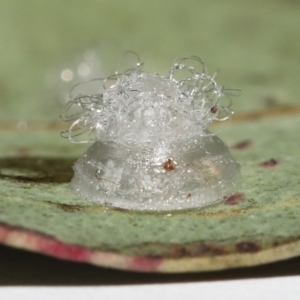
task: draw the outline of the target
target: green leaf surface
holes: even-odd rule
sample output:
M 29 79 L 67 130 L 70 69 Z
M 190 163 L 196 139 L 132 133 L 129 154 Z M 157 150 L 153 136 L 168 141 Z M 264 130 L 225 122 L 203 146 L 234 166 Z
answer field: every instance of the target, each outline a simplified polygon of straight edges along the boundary
M 295 128 L 300 128 L 300 117 L 296 115 L 278 117 L 254 121 L 233 122 L 228 130 L 222 132 L 222 138 L 233 147 L 232 152 L 235 158 L 240 162 L 242 171 L 240 186 L 234 195 L 228 195 L 224 202 L 200 209 L 159 213 L 130 211 L 100 206 L 80 199 L 70 191 L 68 184 L 72 176 L 72 165 L 77 155 L 82 151 L 82 147 L 70 145 L 58 138 L 57 132 L 53 130 L 35 130 L 22 134 L 9 131 L 1 133 L 1 139 L 7 146 L 11 140 L 17 140 L 27 152 L 24 157 L 9 155 L 18 151 L 18 146 L 10 144 L 0 161 L 1 182 L 0 222 L 28 229 L 52 236 L 65 243 L 83 246 L 94 250 L 107 251 L 128 255 L 151 256 L 169 258 L 182 256 L 183 249 L 186 256 L 193 256 L 193 245 L 203 243 L 216 247 L 227 253 L 239 253 L 237 244 L 250 243 L 254 250 L 269 249 L 279 244 L 292 242 L 299 239 L 300 181 L 300 166 L 299 155 L 300 145 L 299 134 Z
M 119 1 L 47 1 L 32 0 L 30 4 L 20 0 L 12 0 L 2 5 L 0 12 L 0 64 L 0 241 L 6 241 L 1 226 L 12 225 L 19 233 L 23 230 L 58 240 L 66 245 L 76 245 L 94 251 L 111 253 L 125 257 L 147 257 L 158 258 L 171 262 L 173 266 L 163 267 L 162 271 L 208 270 L 264 263 L 300 254 L 300 134 L 299 78 L 300 26 L 299 2 L 295 1 L 268 0 L 260 1 L 176 1 Z M 147 71 L 165 73 L 175 58 L 192 55 L 200 56 L 207 65 L 210 75 L 219 68 L 218 83 L 242 90 L 241 97 L 233 100 L 234 119 L 219 135 L 230 147 L 233 155 L 241 165 L 240 185 L 234 193 L 225 197 L 224 202 L 196 210 L 158 213 L 128 211 L 100 206 L 80 199 L 71 192 L 68 185 L 73 174 L 72 165 L 88 145 L 73 145 L 59 136 L 60 131 L 68 127 L 57 120 L 64 102 L 56 97 L 62 87 L 56 81 L 64 68 L 78 66 L 85 50 L 96 50 L 103 65 L 103 72 L 110 74 L 115 71 L 120 57 L 125 50 L 133 50 L 139 53 Z M 29 241 L 12 235 L 5 243 L 17 247 L 30 248 Z M 108 265 L 128 269 L 117 260 Z M 194 258 L 204 259 L 195 264 Z M 54 73 L 54 79 L 48 80 Z

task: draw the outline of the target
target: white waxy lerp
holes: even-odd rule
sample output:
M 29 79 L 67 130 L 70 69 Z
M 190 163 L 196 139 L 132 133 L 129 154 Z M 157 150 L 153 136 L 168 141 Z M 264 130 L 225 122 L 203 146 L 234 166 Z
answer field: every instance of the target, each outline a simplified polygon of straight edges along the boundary
M 71 188 L 81 197 L 94 202 L 126 209 L 143 210 L 175 210 L 205 206 L 222 200 L 227 191 L 235 188 L 237 175 L 239 174 L 239 165 L 232 157 L 227 146 L 216 136 L 207 130 L 207 126 L 214 120 L 224 120 L 230 117 L 231 111 L 228 107 L 222 107 L 218 102 L 224 94 L 223 88 L 218 86 L 213 77 L 207 75 L 202 61 L 196 57 L 178 59 L 170 69 L 167 76 L 143 72 L 139 62 L 135 68 L 124 73 L 77 85 L 72 91 L 70 101 L 67 105 L 67 111 L 76 107 L 80 109 L 80 113 L 70 117 L 65 114 L 65 119 L 74 120 L 69 130 L 62 134 L 75 143 L 75 137 L 87 135 L 87 140 L 79 142 L 94 141 L 92 145 L 75 164 L 74 169 L 75 174 L 71 182 Z M 177 79 L 177 72 L 187 71 L 188 75 L 182 79 Z M 96 84 L 99 90 L 89 89 L 91 83 Z M 199 62 L 202 72 L 192 65 Z M 79 89 L 86 88 L 85 93 L 75 91 Z

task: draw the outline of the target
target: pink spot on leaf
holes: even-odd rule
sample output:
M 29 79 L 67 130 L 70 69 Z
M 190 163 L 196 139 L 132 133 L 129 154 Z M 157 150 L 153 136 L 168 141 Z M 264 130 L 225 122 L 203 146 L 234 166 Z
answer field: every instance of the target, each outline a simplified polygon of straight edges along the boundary
M 52 237 L 28 230 L 3 224 L 0 224 L 0 243 L 6 244 L 12 246 L 42 253 L 48 255 L 63 259 L 81 262 L 88 262 L 108 266 L 116 266 L 118 261 L 122 266 L 122 263 L 126 262 L 126 269 L 145 272 L 156 271 L 163 260 L 162 258 L 148 257 L 141 257 L 133 256 L 123 257 L 117 254 L 107 253 L 99 251 L 94 251 L 90 249 L 76 245 L 68 244 L 59 241 Z
M 140 257 L 136 256 L 136 257 L 131 258 L 129 263 L 129 267 L 131 270 L 147 272 L 154 271 L 156 271 L 161 263 L 162 263 L 162 259 L 161 258 L 147 257 Z
M 11 232 L 12 234 L 13 230 L 11 227 L 7 226 L 2 226 L 1 224 L 0 229 L 0 242 L 5 242 L 7 238 L 10 234 Z
M 59 258 L 71 260 L 76 261 L 89 261 L 93 253 L 91 250 L 75 245 L 66 244 L 55 239 L 49 236 L 44 235 L 14 227 L 7 225 L 0 224 L 0 242 L 5 244 L 18 245 L 22 244 L 25 249 L 27 249 L 40 252 L 44 254 L 55 256 Z
M 244 194 L 240 193 L 235 193 L 237 194 L 234 194 L 226 198 L 225 196 L 224 204 L 227 205 L 235 205 L 242 201 L 244 198 Z
M 278 165 L 279 162 L 276 160 L 272 158 L 272 159 L 269 160 L 261 163 L 259 165 L 263 167 L 268 167 L 266 168 L 270 167 L 273 167 L 277 165 Z
M 252 145 L 252 141 L 250 140 L 245 140 L 240 142 L 239 142 L 235 144 L 232 147 L 231 145 L 231 149 L 233 149 L 240 150 L 245 149 L 251 146 Z
M 75 245 L 65 244 L 52 238 L 50 238 L 37 234 L 31 233 L 27 238 L 29 243 L 33 243 L 37 246 L 35 250 L 48 255 L 52 255 L 63 259 L 67 259 L 75 261 L 85 261 L 89 260 L 90 256 L 92 255 L 91 251 L 85 248 Z

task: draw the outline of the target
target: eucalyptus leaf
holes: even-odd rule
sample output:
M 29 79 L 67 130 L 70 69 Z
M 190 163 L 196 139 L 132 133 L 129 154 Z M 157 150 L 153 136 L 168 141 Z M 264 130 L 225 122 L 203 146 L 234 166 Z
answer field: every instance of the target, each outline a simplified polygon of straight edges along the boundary
M 241 165 L 240 187 L 230 195 L 226 195 L 221 203 L 202 208 L 182 211 L 152 212 L 131 211 L 98 205 L 78 198 L 69 188 L 69 182 L 72 176 L 72 166 L 83 147 L 70 145 L 58 138 L 57 132 L 51 129 L 39 131 L 38 126 L 23 134 L 10 131 L 1 132 L 1 139 L 7 148 L 3 150 L 0 165 L 1 182 L 0 221 L 4 227 L 8 225 L 20 231 L 24 230 L 29 234 L 41 235 L 49 240 L 58 241 L 67 247 L 74 245 L 95 253 L 109 253 L 115 256 L 110 260 L 105 256 L 105 260 L 84 259 L 93 263 L 120 268 L 170 272 L 223 269 L 240 266 L 258 264 L 294 256 L 300 253 L 299 247 L 300 173 L 299 151 L 300 147 L 299 134 L 296 129 L 300 127 L 300 116 L 284 115 L 266 119 L 231 122 L 230 128 L 222 132 L 222 139 L 228 143 L 234 156 Z M 150 260 L 146 264 L 124 263 L 133 258 L 144 258 Z M 15 240 L 8 235 L 0 240 L 4 243 L 14 245 Z M 30 248 L 30 240 L 20 242 L 19 247 Z M 23 156 L 17 155 L 20 145 L 27 151 Z M 44 252 L 37 246 L 31 250 Z M 13 140 L 18 141 L 19 145 L 8 142 Z M 70 254 L 63 258 L 75 259 Z M 49 253 L 58 257 L 57 253 Z

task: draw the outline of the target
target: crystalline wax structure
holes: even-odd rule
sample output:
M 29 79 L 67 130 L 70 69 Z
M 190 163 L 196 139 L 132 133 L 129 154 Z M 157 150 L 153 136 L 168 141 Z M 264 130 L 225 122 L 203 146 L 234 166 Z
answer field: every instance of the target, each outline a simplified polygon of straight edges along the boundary
M 140 68 L 140 62 L 134 70 L 103 79 L 104 85 L 109 81 L 114 81 L 99 94 L 80 94 L 71 95 L 71 100 L 67 107 L 78 106 L 82 111 L 66 133 L 67 137 L 72 140 L 78 131 L 95 136 L 93 144 L 75 164 L 71 188 L 81 197 L 97 203 L 128 209 L 141 210 L 175 210 L 205 206 L 222 200 L 227 191 L 235 188 L 239 165 L 232 157 L 227 146 L 215 135 L 210 133 L 207 129 L 208 124 L 215 120 L 228 118 L 231 113 L 230 108 L 219 106 L 219 100 L 224 94 L 223 88 L 218 86 L 213 77 L 209 77 L 204 70 L 200 72 L 188 62 L 203 63 L 196 56 L 175 61 L 167 76 L 143 72 Z M 176 79 L 177 72 L 186 70 L 188 75 L 182 79 Z

